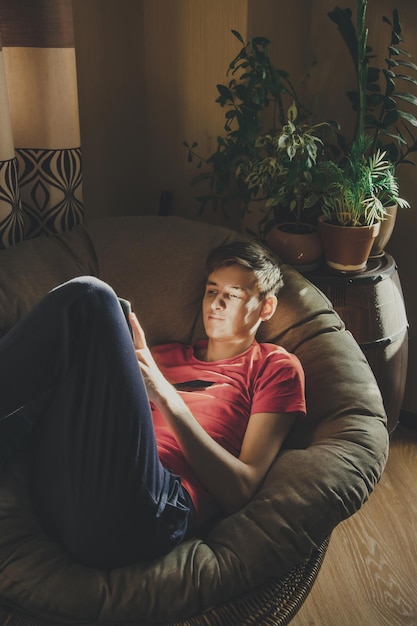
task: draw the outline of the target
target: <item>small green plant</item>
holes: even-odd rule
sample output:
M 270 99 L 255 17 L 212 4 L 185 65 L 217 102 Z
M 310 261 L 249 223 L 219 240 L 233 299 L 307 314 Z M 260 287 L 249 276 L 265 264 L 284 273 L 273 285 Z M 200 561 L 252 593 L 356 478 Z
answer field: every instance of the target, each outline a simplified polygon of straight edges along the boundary
M 386 206 L 396 203 L 401 207 L 409 207 L 409 203 L 398 196 L 399 190 L 398 183 L 394 175 L 392 163 L 387 159 L 386 153 L 378 149 L 369 156 L 365 156 L 370 150 L 372 139 L 368 136 L 361 135 L 354 142 L 345 162 L 342 166 L 332 161 L 326 161 L 320 164 L 320 168 L 327 180 L 322 197 L 322 213 L 329 222 L 340 225 L 354 227 L 369 225 L 384 220 L 387 214 Z
M 242 159 L 237 166 L 236 175 L 246 186 L 252 200 L 259 200 L 262 204 L 263 217 L 258 224 L 260 234 L 263 238 L 277 221 L 281 221 L 280 216 L 284 215 L 286 220 L 293 222 L 295 232 L 299 231 L 302 223 L 314 223 L 318 215 L 317 206 L 322 190 L 323 175 L 317 166 L 317 160 L 324 152 L 324 145 L 321 136 L 329 126 L 328 122 L 311 126 L 305 122 L 298 122 L 298 111 L 295 102 L 288 110 L 286 123 L 279 132 L 259 136 L 255 142 L 255 156 Z

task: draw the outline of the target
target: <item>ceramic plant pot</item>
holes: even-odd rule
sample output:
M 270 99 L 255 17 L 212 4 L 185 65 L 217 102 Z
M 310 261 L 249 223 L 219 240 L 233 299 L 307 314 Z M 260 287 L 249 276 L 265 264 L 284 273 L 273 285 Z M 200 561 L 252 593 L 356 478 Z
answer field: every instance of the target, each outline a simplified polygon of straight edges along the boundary
M 322 239 L 324 255 L 327 265 L 334 270 L 350 273 L 357 273 L 365 270 L 373 243 L 380 230 L 380 222 L 370 226 L 351 227 L 336 225 L 326 221 L 325 217 L 321 216 L 318 223 L 319 231 Z
M 316 227 L 306 224 L 298 224 L 298 232 L 294 232 L 294 223 L 277 224 L 266 236 L 267 246 L 284 262 L 291 265 L 302 273 L 307 273 L 318 268 L 320 264 L 322 256 L 322 245 L 320 235 Z
M 384 255 L 385 248 L 388 243 L 390 239 L 395 225 L 397 213 L 398 206 L 399 205 L 395 204 L 387 207 L 387 215 L 385 219 L 380 223 L 380 229 L 379 233 L 375 239 L 370 252 L 370 257 L 374 258 L 376 257 L 380 257 Z

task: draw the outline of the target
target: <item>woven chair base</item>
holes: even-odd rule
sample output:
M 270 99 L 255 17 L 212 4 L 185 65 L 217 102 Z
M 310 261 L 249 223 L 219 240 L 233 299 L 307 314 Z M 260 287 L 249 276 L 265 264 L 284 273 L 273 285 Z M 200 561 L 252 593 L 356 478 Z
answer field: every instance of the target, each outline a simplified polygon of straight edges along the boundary
M 268 581 L 262 585 L 200 615 L 178 622 L 171 622 L 164 626 L 286 626 L 296 614 L 301 607 L 309 593 L 316 579 L 324 559 L 330 540 L 329 536 L 312 554 L 310 559 L 294 567 L 286 576 Z
M 227 602 L 194 617 L 176 622 L 170 622 L 164 626 L 285 626 L 293 619 L 301 607 L 309 593 L 317 577 L 326 553 L 330 538 L 329 536 L 312 554 L 310 559 L 294 567 L 286 576 L 268 581 L 262 585 Z M 8 607 L 0 595 L 0 626 L 96 626 L 98 622 L 68 621 L 63 620 L 55 621 L 45 620 L 25 614 L 21 609 Z M 105 626 L 115 626 L 107 622 Z M 136 626 L 133 622 L 129 626 Z

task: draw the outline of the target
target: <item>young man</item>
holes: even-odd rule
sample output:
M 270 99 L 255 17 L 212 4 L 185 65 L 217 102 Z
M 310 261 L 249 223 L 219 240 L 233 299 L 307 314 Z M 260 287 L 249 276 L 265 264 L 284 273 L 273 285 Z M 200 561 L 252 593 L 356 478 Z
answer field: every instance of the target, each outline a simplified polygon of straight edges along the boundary
M 33 311 L 0 342 L 0 379 L 3 385 L 0 402 L 0 436 L 6 444 L 18 440 L 33 424 L 31 488 L 34 505 L 48 532 L 54 535 L 75 558 L 91 566 L 114 567 L 163 554 L 217 516 L 239 510 L 254 496 L 298 414 L 305 412 L 303 372 L 297 358 L 278 346 L 259 343 L 254 339 L 260 324 L 274 315 L 282 276 L 274 258 L 258 243 L 237 243 L 215 249 L 207 260 L 207 281 L 202 307 L 206 339 L 193 346 L 171 344 L 148 349 L 143 329 L 134 313 L 130 314 L 134 346 L 115 293 L 109 286 L 93 278 L 75 279 L 51 291 Z

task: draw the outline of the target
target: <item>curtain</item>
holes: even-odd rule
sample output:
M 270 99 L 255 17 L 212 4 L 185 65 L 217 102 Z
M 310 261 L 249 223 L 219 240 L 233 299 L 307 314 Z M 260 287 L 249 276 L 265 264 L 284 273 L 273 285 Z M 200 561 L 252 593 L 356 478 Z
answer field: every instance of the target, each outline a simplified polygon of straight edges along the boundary
M 73 229 L 83 221 L 82 178 L 76 71 L 71 0 L 0 0 L 0 248 L 5 248 L 28 238 Z

